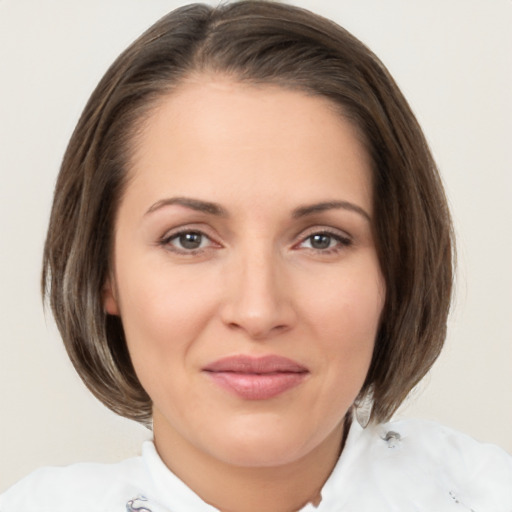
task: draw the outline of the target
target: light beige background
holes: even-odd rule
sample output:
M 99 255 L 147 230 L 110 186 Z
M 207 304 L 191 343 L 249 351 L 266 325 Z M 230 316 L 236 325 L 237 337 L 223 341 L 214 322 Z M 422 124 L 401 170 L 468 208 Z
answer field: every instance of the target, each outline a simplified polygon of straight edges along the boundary
M 402 415 L 434 419 L 512 451 L 512 150 L 512 2 L 508 0 L 297 0 L 298 4 L 333 18 L 369 45 L 381 58 L 395 76 L 423 126 L 443 174 L 456 225 L 459 251 L 458 291 L 445 352 L 418 392 L 409 400 Z M 67 360 L 51 318 L 43 316 L 39 292 L 40 259 L 53 187 L 63 150 L 86 99 L 109 64 L 132 39 L 164 13 L 184 2 L 150 0 L 0 0 L 0 431 L 0 491 L 37 466 L 66 464 L 77 461 L 114 461 L 137 453 L 141 441 L 151 436 L 145 428 L 114 416 L 89 395 Z

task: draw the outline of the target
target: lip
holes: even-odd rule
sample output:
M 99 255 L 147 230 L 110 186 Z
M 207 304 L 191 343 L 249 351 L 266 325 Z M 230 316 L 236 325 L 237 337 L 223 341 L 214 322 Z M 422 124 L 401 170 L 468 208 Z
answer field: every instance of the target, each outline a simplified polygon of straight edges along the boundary
M 273 398 L 301 384 L 310 372 L 306 367 L 288 358 L 275 355 L 269 355 L 261 357 L 257 357 L 242 355 L 236 355 L 217 360 L 205 366 L 202 370 L 214 383 L 242 398 L 248 400 L 264 400 Z

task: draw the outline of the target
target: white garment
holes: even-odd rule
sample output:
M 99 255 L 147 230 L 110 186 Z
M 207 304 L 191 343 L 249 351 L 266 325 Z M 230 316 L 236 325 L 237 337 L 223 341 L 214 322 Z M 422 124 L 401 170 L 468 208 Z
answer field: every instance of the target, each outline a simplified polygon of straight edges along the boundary
M 322 500 L 317 509 L 309 503 L 299 512 L 512 512 L 512 457 L 497 447 L 479 443 L 467 436 L 434 423 L 414 420 L 406 420 L 363 429 L 355 421 L 351 428 L 341 457 L 322 490 Z M 29 475 L 0 496 L 0 512 L 213 512 L 217 510 L 204 502 L 169 470 L 160 459 L 152 442 L 143 443 L 142 457 L 132 458 L 116 464 L 98 464 L 84 463 L 62 468 L 43 468 Z

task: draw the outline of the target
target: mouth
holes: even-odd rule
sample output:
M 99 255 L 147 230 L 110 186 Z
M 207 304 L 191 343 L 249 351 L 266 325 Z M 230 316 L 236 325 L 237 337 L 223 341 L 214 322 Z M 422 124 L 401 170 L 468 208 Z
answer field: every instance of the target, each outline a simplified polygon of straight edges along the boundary
M 304 366 L 290 359 L 281 356 L 271 355 L 260 357 L 254 357 L 242 355 L 238 355 L 220 359 L 205 366 L 202 370 L 215 384 L 245 400 L 266 400 L 277 396 L 301 384 L 309 374 L 309 370 Z

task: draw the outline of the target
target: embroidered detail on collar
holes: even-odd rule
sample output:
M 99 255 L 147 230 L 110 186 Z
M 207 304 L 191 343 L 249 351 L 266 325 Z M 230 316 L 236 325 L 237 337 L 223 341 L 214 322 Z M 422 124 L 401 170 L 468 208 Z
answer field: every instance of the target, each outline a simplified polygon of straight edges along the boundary
M 145 507 L 143 502 L 147 502 L 148 501 L 146 497 L 141 495 L 139 495 L 139 496 L 135 498 L 128 501 L 126 505 L 126 512 L 152 512 L 151 510 L 146 507 Z
M 388 448 L 393 449 L 399 446 L 401 442 L 401 435 L 398 433 L 394 431 L 389 431 L 385 433 L 385 434 L 382 438 L 387 444 Z

